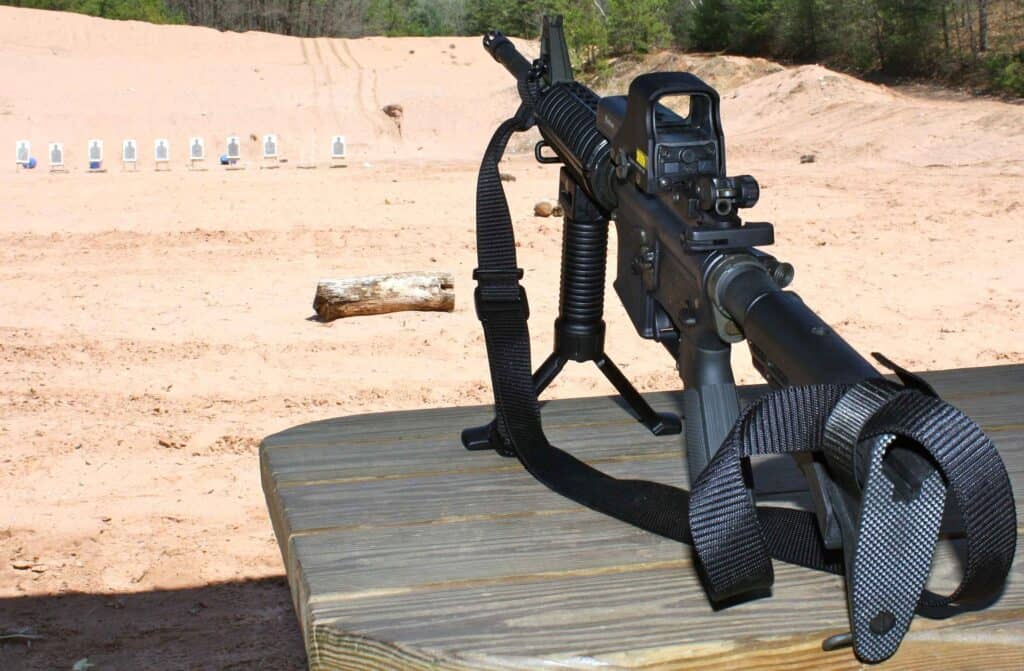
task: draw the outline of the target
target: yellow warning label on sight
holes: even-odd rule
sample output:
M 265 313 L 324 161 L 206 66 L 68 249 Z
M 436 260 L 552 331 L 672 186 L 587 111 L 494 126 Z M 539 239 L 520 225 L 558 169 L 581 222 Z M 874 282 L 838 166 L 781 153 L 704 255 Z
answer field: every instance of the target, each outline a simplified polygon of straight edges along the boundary
M 641 149 L 637 147 L 636 154 L 636 161 L 638 165 L 645 169 L 646 169 L 647 165 L 647 156 L 645 152 Z

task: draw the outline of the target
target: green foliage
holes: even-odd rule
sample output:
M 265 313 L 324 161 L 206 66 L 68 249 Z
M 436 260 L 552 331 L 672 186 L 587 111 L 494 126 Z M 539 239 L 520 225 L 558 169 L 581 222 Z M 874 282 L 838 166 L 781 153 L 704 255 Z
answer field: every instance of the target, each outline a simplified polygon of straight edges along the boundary
M 875 0 L 819 0 L 818 11 L 816 15 L 816 44 L 817 58 L 838 69 L 863 73 L 877 69 L 879 61 L 877 47 L 875 16 Z M 793 40 L 792 32 L 787 39 Z M 780 38 L 780 43 L 787 40 Z
M 577 0 L 519 0 L 512 2 L 505 0 L 467 0 L 466 5 L 466 25 L 472 33 L 482 33 L 492 30 L 499 30 L 509 35 L 531 38 L 539 37 L 541 22 L 544 14 L 561 14 L 564 18 L 564 28 L 574 66 L 584 69 L 594 69 L 609 49 L 609 23 L 596 2 Z
M 821 18 L 824 13 L 821 0 L 778 0 L 775 13 L 776 29 L 778 38 L 774 46 L 776 54 L 785 58 L 803 62 L 818 60 L 821 52 L 820 48 Z
M 464 19 L 464 0 L 417 0 L 414 5 L 411 19 L 413 26 L 420 30 L 422 35 L 434 36 L 463 34 L 465 30 Z
M 701 51 L 717 51 L 726 49 L 730 46 L 733 27 L 730 17 L 730 9 L 727 4 L 726 0 L 703 0 L 694 9 L 690 18 L 688 31 L 691 47 Z
M 729 47 L 733 50 L 745 54 L 761 54 L 768 53 L 772 48 L 777 26 L 777 0 L 737 0 L 733 4 L 734 15 L 732 22 Z
M 563 25 L 574 68 L 591 71 L 598 67 L 608 50 L 608 26 L 605 18 L 594 2 L 581 2 L 577 0 L 553 0 L 544 8 L 547 13 L 564 15 Z
M 411 21 L 411 17 L 413 2 L 409 0 L 373 0 L 368 7 L 368 21 L 374 32 L 390 36 L 395 35 L 417 34 Z
M 904 75 L 931 74 L 936 60 L 937 35 L 939 30 L 939 5 L 932 0 L 875 0 L 876 39 L 881 69 L 891 74 Z
M 656 47 L 664 46 L 669 43 L 671 36 L 668 21 L 668 0 L 607 0 L 607 21 L 609 46 L 614 53 L 645 53 Z
M 465 4 L 463 0 L 371 0 L 367 9 L 367 23 L 370 32 L 392 36 L 434 36 L 463 34 L 465 27 Z
M 154 23 L 182 23 L 182 17 L 169 9 L 163 0 L 0 0 L 0 4 L 39 9 L 66 11 L 110 19 L 139 20 Z
M 993 85 L 997 89 L 1024 98 L 1024 49 L 1014 54 L 1002 53 L 989 55 L 985 60 L 984 65 Z
M 482 33 L 492 30 L 499 30 L 509 35 L 534 38 L 538 37 L 545 4 L 540 0 L 467 0 L 466 5 L 467 24 L 473 33 Z
M 1008 64 L 999 75 L 996 80 L 996 85 L 1002 89 L 1017 96 L 1024 97 L 1024 59 L 1019 59 Z

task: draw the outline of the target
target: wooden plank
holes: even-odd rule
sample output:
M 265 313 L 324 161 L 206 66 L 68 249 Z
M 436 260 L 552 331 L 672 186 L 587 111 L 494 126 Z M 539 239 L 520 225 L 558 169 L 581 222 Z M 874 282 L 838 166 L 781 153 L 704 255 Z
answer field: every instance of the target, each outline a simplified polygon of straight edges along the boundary
M 288 530 L 293 534 L 321 529 L 420 524 L 482 516 L 493 518 L 546 511 L 580 509 L 578 505 L 548 490 L 534 480 L 520 466 L 516 471 L 486 474 L 486 478 L 474 473 L 448 476 L 435 475 L 396 480 L 382 479 L 339 486 L 333 483 L 281 488 L 279 494 L 282 508 L 288 510 Z M 603 470 L 613 476 L 656 479 L 681 487 L 685 481 L 685 470 L 680 457 L 650 461 L 604 464 Z M 448 457 L 462 456 L 453 451 Z
M 590 510 L 576 506 L 567 510 L 534 511 L 508 516 L 484 515 L 432 520 L 422 524 L 333 529 L 294 535 L 290 551 L 303 570 L 310 593 L 327 600 L 341 584 L 347 599 L 357 594 L 395 592 L 428 585 L 500 581 L 517 574 L 557 574 L 562 572 L 589 571 L 605 567 L 648 566 L 665 564 L 690 566 L 690 551 L 681 551 L 678 543 L 650 534 L 623 523 L 616 523 Z M 937 580 L 946 580 L 950 588 L 957 584 L 951 573 L 938 564 L 932 570 Z M 1024 518 L 1024 500 L 1018 500 L 1018 515 Z M 430 575 L 424 575 L 422 566 L 431 566 Z
M 417 647 L 446 649 L 444 627 L 455 627 L 454 638 L 475 627 L 496 637 L 456 648 L 505 655 L 494 647 L 508 636 L 496 623 L 480 624 L 479 617 L 491 617 L 478 606 L 459 615 L 453 603 L 489 600 L 495 616 L 516 621 L 523 616 L 515 609 L 533 607 L 529 599 L 556 591 L 564 600 L 558 614 L 578 636 L 580 623 L 599 628 L 602 644 L 612 651 L 632 649 L 637 633 L 627 626 L 620 637 L 601 621 L 589 618 L 588 611 L 614 611 L 637 601 L 636 580 L 647 582 L 650 572 L 667 577 L 676 598 L 671 607 L 651 605 L 666 621 L 666 639 L 650 645 L 706 644 L 720 639 L 721 616 L 713 617 L 693 570 L 690 549 L 623 525 L 609 525 L 601 518 L 573 520 L 569 514 L 520 521 L 504 520 L 490 528 L 480 521 L 403 535 L 392 529 L 393 538 L 376 531 L 326 534 L 294 539 L 297 562 L 307 568 L 302 586 L 305 615 L 312 628 L 342 626 L 347 633 L 372 632 L 378 636 L 390 626 L 406 627 L 422 613 L 448 613 L 443 624 L 428 623 L 422 631 L 443 638 L 413 641 L 405 630 L 395 639 L 413 643 Z M 781 606 L 790 598 L 794 613 L 785 613 L 787 626 L 773 631 L 778 636 L 847 626 L 841 578 L 779 564 L 775 592 Z M 949 592 L 958 581 L 959 563 L 947 547 L 936 561 L 931 588 Z M 552 660 L 549 637 L 540 629 L 534 640 L 518 629 L 514 646 L 521 653 Z M 1023 603 L 1024 578 L 1018 570 L 1005 596 L 991 613 Z M 727 616 L 730 636 L 737 630 L 733 614 L 750 613 L 750 626 L 763 626 L 758 617 L 772 615 L 756 606 L 751 612 L 742 607 Z M 801 608 L 797 603 L 818 597 L 829 602 L 829 610 Z M 654 623 L 651 613 L 633 612 L 623 619 Z M 422 566 L 432 567 L 428 580 L 424 579 Z M 586 638 L 577 643 L 594 652 Z M 808 591 L 820 583 L 820 594 Z
M 381 443 L 322 443 L 303 446 L 301 455 L 291 454 L 289 450 L 271 450 L 266 458 L 280 485 L 285 487 L 343 480 L 398 477 L 415 477 L 443 473 L 471 473 L 513 471 L 522 470 L 517 460 L 502 458 L 493 452 L 469 454 L 460 446 L 458 429 L 449 428 L 446 434 L 429 436 L 413 434 L 405 438 L 397 437 Z M 563 449 L 570 451 L 585 450 L 589 458 L 603 461 L 628 459 L 639 460 L 678 454 L 682 445 L 680 436 L 655 437 L 637 422 L 626 415 L 602 422 L 581 420 L 570 425 L 554 426 L 546 433 Z M 462 413 L 452 417 L 443 415 L 437 419 L 446 422 L 457 422 Z M 607 439 L 595 444 L 593 437 L 599 430 Z M 344 436 L 344 426 L 337 429 Z M 461 458 L 452 459 L 453 452 Z
M 466 454 L 459 445 L 447 445 L 440 458 L 451 462 L 475 460 L 495 469 L 481 472 L 430 473 L 404 478 L 376 478 L 360 481 L 338 482 L 332 481 L 305 483 L 301 486 L 279 486 L 275 496 L 282 511 L 288 509 L 289 514 L 280 518 L 287 535 L 327 529 L 440 523 L 446 520 L 457 521 L 482 515 L 497 517 L 582 508 L 539 485 L 518 463 L 492 454 Z M 680 446 L 675 447 L 669 457 L 662 451 L 647 459 L 600 460 L 591 457 L 601 446 L 595 444 L 593 450 L 587 448 L 576 450 L 577 454 L 613 476 L 655 480 L 682 487 L 686 486 L 688 478 Z M 1019 476 L 1024 468 L 1024 458 L 1015 458 L 1024 452 L 1024 428 L 992 433 L 1013 477 Z M 1014 492 L 1020 505 L 1024 493 L 1020 488 Z
M 347 444 L 387 444 L 394 438 L 449 438 L 462 427 L 483 423 L 492 417 L 490 406 L 465 406 L 425 412 L 396 412 L 374 413 L 310 423 L 268 436 L 263 443 L 267 450 L 292 446 L 304 447 L 336 443 L 338 432 L 344 432 Z M 969 414 L 986 411 L 992 405 L 984 399 L 1002 396 L 1012 397 L 1024 388 L 1024 373 L 1021 366 L 996 366 L 984 368 L 927 373 L 926 377 L 946 399 Z M 611 395 L 563 400 L 546 404 L 543 412 L 546 430 L 555 430 L 561 426 L 599 421 L 620 424 L 629 420 L 609 411 L 625 408 L 620 399 Z M 680 391 L 645 393 L 645 398 L 658 410 L 681 411 L 682 405 Z M 755 398 L 766 391 L 764 384 L 740 388 L 741 397 L 745 400 Z M 436 413 L 443 413 L 443 418 L 453 422 L 449 427 L 441 423 Z
M 572 668 L 860 668 L 850 651 L 822 654 L 820 640 L 847 627 L 842 578 L 777 563 L 774 596 L 713 613 L 693 571 L 690 549 L 594 513 L 544 489 L 513 461 L 491 454 L 465 454 L 458 442 L 458 428 L 489 420 L 490 408 L 480 406 L 353 417 L 305 425 L 267 438 L 262 445 L 260 472 L 313 669 L 512 669 L 554 666 Z M 682 485 L 686 482 L 681 437 L 652 437 L 625 414 L 616 398 L 600 397 L 550 402 L 544 407 L 545 429 L 554 442 L 618 477 L 639 477 Z M 886 665 L 895 668 L 1024 668 L 1024 570 L 1018 561 L 1006 591 L 993 608 L 943 621 L 917 620 L 898 654 Z M 926 374 L 946 398 L 979 420 L 997 443 L 1015 484 L 1018 519 L 1024 517 L 1024 365 Z M 936 561 L 931 582 L 945 588 L 955 584 L 959 564 L 947 546 Z M 658 410 L 679 410 L 679 393 L 648 394 Z M 800 494 L 780 494 L 762 499 L 796 500 Z M 760 394 L 762 388 L 745 388 L 746 399 Z
M 679 566 L 691 564 L 690 552 L 677 543 L 653 535 L 626 524 L 608 524 L 607 519 L 590 510 L 519 517 L 472 520 L 462 523 L 409 527 L 387 527 L 353 531 L 337 531 L 296 537 L 293 547 L 312 593 L 320 600 L 328 599 L 337 585 L 344 585 L 343 599 L 351 599 L 360 594 L 397 593 L 425 586 L 498 582 L 518 575 L 546 573 L 586 572 L 607 567 L 666 565 Z M 430 576 L 424 576 L 422 565 L 432 566 Z
M 453 461 L 439 448 L 458 445 L 460 428 L 490 421 L 491 406 L 468 406 L 418 413 L 379 413 L 314 422 L 267 437 L 262 444 L 262 458 L 278 483 L 322 482 L 331 480 L 419 474 L 442 467 L 448 472 L 480 472 L 482 468 L 507 469 L 514 464 L 482 460 L 478 455 Z M 586 453 L 589 459 L 622 458 L 681 449 L 681 436 L 653 437 L 628 416 L 616 396 L 560 400 L 544 406 L 545 430 L 555 444 L 570 451 L 583 444 L 592 444 L 594 435 L 583 427 L 600 432 L 609 439 L 600 441 L 599 450 Z M 975 370 L 992 385 L 969 384 L 958 371 L 944 371 L 927 376 L 948 399 L 992 431 L 1006 414 L 999 404 L 1015 400 L 1009 390 L 1024 388 L 1024 378 L 1019 367 L 997 367 Z M 660 392 L 646 396 L 656 410 L 680 412 L 682 401 L 680 392 Z M 755 398 L 766 390 L 765 386 L 746 387 L 740 390 L 745 401 Z M 302 456 L 283 452 L 287 448 L 303 448 Z M 1014 421 L 1024 423 L 1019 414 Z
M 531 516 L 437 521 L 418 527 L 376 527 L 294 536 L 291 553 L 298 565 L 305 567 L 302 586 L 296 585 L 304 605 L 316 600 L 304 616 L 311 626 L 319 626 L 319 607 L 332 608 L 341 603 L 360 611 L 380 612 L 388 602 L 376 600 L 382 597 L 403 599 L 395 609 L 416 616 L 408 600 L 418 598 L 412 595 L 475 585 L 478 589 L 458 592 L 453 598 L 472 602 L 504 583 L 548 580 L 569 574 L 574 579 L 587 575 L 642 571 L 667 565 L 680 582 L 699 588 L 691 567 L 689 551 L 675 543 L 615 522 L 582 508 L 575 513 L 565 512 Z M 956 563 L 951 560 L 936 567 L 937 578 L 946 578 L 946 587 L 952 587 Z M 833 598 L 839 613 L 844 613 L 841 581 L 835 583 Z M 820 613 L 818 607 L 801 622 L 809 627 L 817 624 Z M 350 632 L 359 621 L 344 619 L 345 630 Z M 427 609 L 442 608 L 427 595 Z M 792 568 L 800 575 L 815 573 Z M 327 615 L 332 622 L 337 613 Z
M 343 430 L 348 444 L 385 444 L 395 437 L 437 437 L 451 438 L 454 432 L 456 440 L 461 427 L 488 422 L 493 416 L 491 407 L 479 405 L 438 409 L 429 411 L 376 413 L 314 422 L 268 436 L 264 442 L 268 450 L 297 446 L 306 447 L 335 442 L 337 431 Z M 544 403 L 543 414 L 546 428 L 570 427 L 582 424 L 604 423 L 621 424 L 628 423 L 629 417 L 614 411 L 625 407 L 616 397 L 597 396 L 587 398 L 567 399 Z M 646 396 L 657 409 L 677 411 L 681 410 L 681 400 L 676 392 L 660 392 Z M 438 412 L 445 419 L 454 422 L 450 427 L 438 423 Z M 745 389 L 743 395 L 749 399 L 756 395 L 751 389 Z
M 568 665 L 586 660 L 593 667 L 614 659 L 632 658 L 630 666 L 643 668 L 649 658 L 665 657 L 665 649 L 676 649 L 677 662 L 730 642 L 753 653 L 752 640 L 812 636 L 817 642 L 822 667 L 835 660 L 845 665 L 852 657 L 849 650 L 831 655 L 820 654 L 820 643 L 825 637 L 848 629 L 842 578 L 778 563 L 772 597 L 751 601 L 717 613 L 711 609 L 695 576 L 686 566 L 595 574 L 569 574 L 555 580 L 513 581 L 461 588 L 416 590 L 400 594 L 310 603 L 313 637 L 320 645 L 338 636 L 338 631 L 380 641 L 396 641 L 414 649 L 484 655 L 494 658 Z M 974 613 L 1024 634 L 1024 594 L 1021 587 L 1024 577 L 1018 569 L 1006 595 L 986 612 Z M 960 618 L 938 621 L 916 618 L 911 632 L 927 631 L 955 623 Z

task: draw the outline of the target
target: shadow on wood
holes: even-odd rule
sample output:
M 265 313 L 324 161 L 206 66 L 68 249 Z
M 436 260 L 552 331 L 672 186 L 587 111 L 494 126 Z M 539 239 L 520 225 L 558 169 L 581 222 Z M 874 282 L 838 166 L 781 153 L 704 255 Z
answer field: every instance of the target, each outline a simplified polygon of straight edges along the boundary
M 24 671 L 70 669 L 77 660 L 87 657 L 98 671 L 105 669 L 256 669 L 278 671 L 296 671 L 307 668 L 300 632 L 295 624 L 286 580 L 277 577 L 253 580 L 212 584 L 185 589 L 118 594 L 67 593 L 69 594 L 0 598 L 0 633 L 27 629 L 43 637 L 29 646 L 22 642 L 0 643 L 0 669 Z

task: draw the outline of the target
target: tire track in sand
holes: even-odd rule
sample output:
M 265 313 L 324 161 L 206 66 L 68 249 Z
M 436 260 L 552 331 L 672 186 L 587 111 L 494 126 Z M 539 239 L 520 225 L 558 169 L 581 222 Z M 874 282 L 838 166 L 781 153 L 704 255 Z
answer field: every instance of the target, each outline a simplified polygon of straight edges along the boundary
M 377 75 L 376 70 L 368 70 L 355 58 L 346 40 L 339 40 L 328 41 L 339 64 L 345 67 L 353 68 L 356 72 L 356 96 L 363 115 L 375 130 L 384 134 L 393 134 L 396 130 L 394 125 L 386 123 L 382 116 L 382 108 L 377 97 Z M 340 43 L 340 51 L 334 48 L 334 42 Z M 368 78 L 369 86 L 363 79 Z
M 352 69 L 340 59 L 331 39 L 327 38 L 314 38 L 314 44 L 320 57 L 330 85 L 326 98 L 330 117 L 334 124 L 334 128 L 329 132 L 336 133 L 342 128 L 341 112 L 336 101 L 339 94 L 339 89 L 343 89 L 346 78 L 343 71 Z M 326 46 L 326 50 L 333 57 L 323 58 L 324 51 L 321 46 L 321 40 Z M 341 71 L 332 75 L 331 70 L 339 65 L 341 66 Z
M 334 83 L 331 74 L 330 69 L 327 62 L 324 58 L 320 47 L 319 42 L 316 38 L 311 39 L 316 58 L 318 64 L 322 69 L 326 79 L 326 84 L 330 85 Z
M 324 84 L 321 77 L 320 70 L 324 68 L 322 55 L 314 40 L 310 38 L 298 38 L 302 49 L 304 65 L 308 67 L 312 77 L 311 115 L 314 120 L 314 133 L 318 134 L 321 130 L 323 123 L 321 97 Z M 299 121 L 300 128 L 306 125 Z
M 351 63 L 346 62 L 339 53 L 335 45 L 335 40 L 328 38 L 324 38 L 326 41 L 330 51 L 341 66 L 346 69 L 351 69 L 355 66 Z

